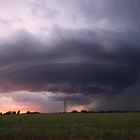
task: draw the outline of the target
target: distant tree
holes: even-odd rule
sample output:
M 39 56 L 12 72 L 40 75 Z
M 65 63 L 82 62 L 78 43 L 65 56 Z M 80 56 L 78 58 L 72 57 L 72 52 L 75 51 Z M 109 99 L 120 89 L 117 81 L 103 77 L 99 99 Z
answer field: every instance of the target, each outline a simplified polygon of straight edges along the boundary
M 81 110 L 81 113 L 87 113 L 89 111 L 85 110 Z
M 4 115 L 10 115 L 11 113 L 11 111 L 7 111 L 9 112 L 5 112 Z
M 26 114 L 30 114 L 32 112 L 28 111 L 27 112 Z
M 93 111 L 92 109 L 91 113 L 95 113 L 94 109 Z
M 104 113 L 106 112 L 102 110 L 100 111 L 98 112 L 100 113 Z
M 16 111 L 9 111 L 5 113 L 3 114 L 5 115 L 12 115 L 16 114 Z
M 70 113 L 78 113 L 78 111 L 76 110 L 74 110 Z
M 30 114 L 40 114 L 40 112 L 30 112 Z
M 40 112 L 33 112 L 27 111 L 26 115 L 27 114 L 40 114 Z
M 19 115 L 20 114 L 20 110 L 18 110 L 17 114 Z
M 16 114 L 16 111 L 12 111 L 11 114 Z

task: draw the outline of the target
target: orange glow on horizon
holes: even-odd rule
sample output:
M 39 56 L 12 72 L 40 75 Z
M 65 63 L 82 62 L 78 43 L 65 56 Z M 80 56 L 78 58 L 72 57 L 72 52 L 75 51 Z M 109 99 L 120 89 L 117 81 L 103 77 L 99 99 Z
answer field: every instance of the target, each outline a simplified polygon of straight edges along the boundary
M 21 113 L 26 113 L 27 111 L 34 112 L 39 112 L 39 109 L 35 107 L 34 108 L 32 107 L 27 107 L 25 106 L 26 107 L 22 106 L 15 107 L 17 106 L 7 106 L 4 108 L 0 108 L 0 112 L 4 113 L 10 111 L 16 111 L 16 112 L 20 110 Z
M 2 98 L 1 101 L 2 103 L 0 105 L 0 112 L 4 113 L 10 111 L 16 111 L 16 113 L 19 109 L 21 113 L 26 113 L 28 111 L 35 112 L 39 112 L 40 108 L 38 106 L 28 103 L 22 103 L 13 101 L 11 98 Z
M 76 106 L 68 106 L 68 107 L 67 111 L 70 112 L 74 110 L 78 111 L 79 113 L 81 110 L 85 110 L 87 108 L 83 105 L 76 105 L 78 106 L 74 105 Z

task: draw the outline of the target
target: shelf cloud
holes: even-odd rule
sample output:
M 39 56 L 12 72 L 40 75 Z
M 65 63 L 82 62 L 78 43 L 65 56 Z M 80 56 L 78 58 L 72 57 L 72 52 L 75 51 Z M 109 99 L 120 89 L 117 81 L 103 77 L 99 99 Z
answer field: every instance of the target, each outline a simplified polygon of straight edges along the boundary
M 32 92 L 40 92 L 44 91 L 56 95 L 50 98 L 58 101 L 66 99 L 72 103 L 76 103 L 91 104 L 98 101 L 99 108 L 105 107 L 108 108 L 112 107 L 117 108 L 117 106 L 121 108 L 122 106 L 129 109 L 139 109 L 138 101 L 134 101 L 130 104 L 130 99 L 140 98 L 138 93 L 140 67 L 140 17 L 139 12 L 140 0 L 116 0 L 105 0 L 107 1 L 99 0 L 62 0 L 59 2 L 56 0 L 53 1 L 49 0 L 25 0 L 24 2 L 20 1 L 15 5 L 11 5 L 11 9 L 4 11 L 4 9 L 0 10 L 0 27 L 4 27 L 0 31 L 4 34 L 0 36 L 0 93 L 7 93 L 11 96 L 13 92 L 19 92 L 23 91 Z M 5 2 L 0 2 L 4 7 L 9 7 L 10 1 L 6 0 Z M 20 8 L 22 4 L 25 10 L 25 14 L 21 14 Z M 130 93 L 129 88 L 136 93 Z M 110 101 L 111 105 L 106 104 Z M 14 7 L 15 11 L 11 12 Z

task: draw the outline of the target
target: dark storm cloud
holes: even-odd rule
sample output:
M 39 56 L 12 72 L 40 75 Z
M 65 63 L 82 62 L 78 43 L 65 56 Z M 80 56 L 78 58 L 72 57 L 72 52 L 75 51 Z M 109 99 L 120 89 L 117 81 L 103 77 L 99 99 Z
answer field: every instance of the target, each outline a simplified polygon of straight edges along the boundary
M 43 42 L 38 38 L 27 32 L 20 32 L 5 41 L 0 41 L 0 92 L 9 92 L 26 90 L 31 91 L 48 91 L 56 94 L 61 93 L 65 93 L 64 96 L 54 97 L 55 100 L 61 100 L 65 99 L 74 103 L 77 102 L 81 104 L 88 104 L 92 102 L 92 98 L 96 99 L 100 105 L 98 107 L 112 108 L 122 107 L 130 109 L 139 108 L 138 101 L 139 96 L 138 93 L 140 66 L 140 12 L 140 1 L 138 0 L 93 0 L 61 0 L 61 2 L 57 0 L 52 1 L 46 0 L 39 1 L 35 0 L 33 2 L 29 3 L 33 16 L 36 16 L 40 21 L 40 18 L 53 24 L 57 27 L 50 34 L 51 37 L 47 40 Z M 136 90 L 134 94 L 128 90 L 131 87 Z M 130 99 L 133 99 L 133 104 L 130 104 Z M 80 96 L 74 96 L 79 92 Z M 136 83 L 137 87 L 133 87 Z M 107 105 L 109 101 L 111 105 Z
M 140 109 L 140 102 L 139 104 L 140 97 L 139 93 L 140 89 L 140 82 L 137 82 L 137 83 L 131 86 L 126 88 L 123 93 L 124 94 L 103 94 L 93 95 L 94 103 L 96 105 L 94 108 L 92 104 L 91 104 L 88 109 L 91 110 L 95 109 L 96 110 L 121 110 L 125 111 L 123 110 L 134 111 L 139 111 Z
M 102 30 L 102 35 L 99 35 L 98 32 L 93 31 L 89 30 L 66 31 L 62 30 L 61 37 L 56 39 L 54 43 L 50 45 L 43 43 L 33 36 L 25 32 L 21 33 L 17 36 L 11 41 L 5 43 L 1 43 L 0 60 L 0 81 L 1 85 L 0 89 L 4 92 L 9 91 L 9 92 L 14 91 L 21 90 L 40 91 L 45 90 L 53 92 L 76 93 L 90 94 L 103 93 L 116 93 L 121 92 L 122 89 L 133 84 L 138 81 L 139 69 L 139 63 L 140 55 L 139 42 L 129 41 L 129 34 L 124 35 L 111 31 Z M 105 37 L 106 32 L 109 36 Z M 137 32 L 134 36 L 138 37 Z M 125 37 L 122 39 L 123 35 Z

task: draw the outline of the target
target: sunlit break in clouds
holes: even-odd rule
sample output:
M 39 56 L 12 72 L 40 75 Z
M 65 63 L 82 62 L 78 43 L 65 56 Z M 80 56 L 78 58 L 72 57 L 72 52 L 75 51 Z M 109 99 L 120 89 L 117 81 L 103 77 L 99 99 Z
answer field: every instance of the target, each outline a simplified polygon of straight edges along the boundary
M 75 110 L 81 110 L 85 109 L 90 110 L 140 110 L 140 96 L 139 92 L 140 88 L 140 79 L 139 75 L 140 71 L 140 7 L 140 0 L 4 0 L 0 2 L 0 112 L 4 112 L 10 110 L 20 110 L 23 112 L 29 111 L 52 112 L 61 112 L 64 110 L 63 106 L 63 102 L 66 101 L 68 111 Z

